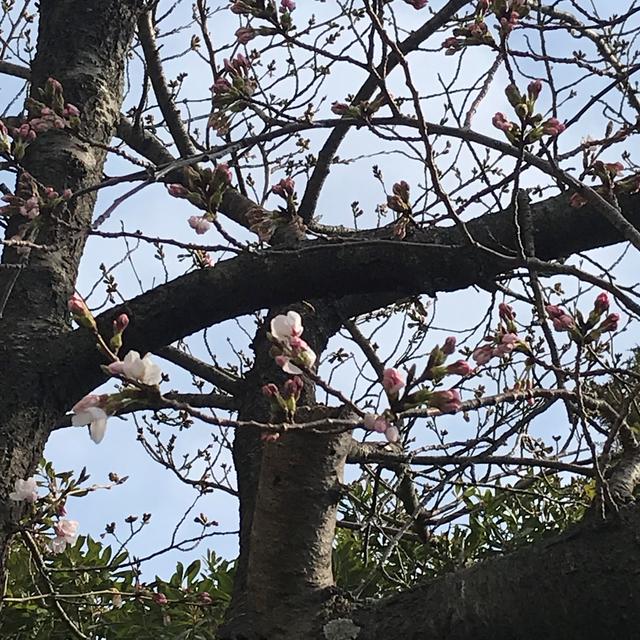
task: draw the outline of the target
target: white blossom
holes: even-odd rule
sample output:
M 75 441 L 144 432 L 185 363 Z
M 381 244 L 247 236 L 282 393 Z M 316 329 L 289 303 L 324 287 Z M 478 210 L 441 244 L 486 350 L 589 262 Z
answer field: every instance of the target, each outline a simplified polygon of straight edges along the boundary
M 108 366 L 109 371 L 115 375 L 122 375 L 127 378 L 147 385 L 154 386 L 160 384 L 162 377 L 162 371 L 158 365 L 152 362 L 150 354 L 146 354 L 142 359 L 137 351 L 132 350 L 128 352 L 123 361 L 118 361 L 113 363 Z
M 59 521 L 54 527 L 56 537 L 51 540 L 49 544 L 50 550 L 54 553 L 62 553 L 66 548 L 66 546 L 74 543 L 77 537 L 77 529 L 79 524 L 77 521 L 64 519 Z
M 18 502 L 24 500 L 31 503 L 35 502 L 38 498 L 36 481 L 34 477 L 30 477 L 25 480 L 21 479 L 16 479 L 14 486 L 14 491 L 9 494 L 10 499 Z

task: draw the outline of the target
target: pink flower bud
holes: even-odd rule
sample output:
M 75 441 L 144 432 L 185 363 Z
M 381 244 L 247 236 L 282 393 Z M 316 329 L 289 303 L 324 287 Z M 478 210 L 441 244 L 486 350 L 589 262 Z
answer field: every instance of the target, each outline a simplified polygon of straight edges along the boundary
M 597 297 L 594 304 L 594 309 L 597 314 L 603 314 L 609 310 L 609 299 L 607 293 L 601 292 Z
M 62 86 L 60 82 L 53 78 L 48 78 L 46 82 L 47 88 L 55 92 L 62 92 Z
M 452 375 L 466 376 L 472 373 L 473 369 L 467 361 L 463 360 L 459 360 L 447 366 L 446 369 L 447 374 Z
M 122 333 L 127 327 L 129 323 L 129 317 L 125 314 L 120 314 L 113 322 L 113 327 L 114 333 Z
M 390 397 L 397 397 L 399 392 L 405 385 L 405 380 L 403 374 L 395 368 L 388 368 L 383 371 L 383 375 L 382 386 Z
M 68 309 L 73 315 L 78 316 L 83 316 L 89 313 L 88 309 L 84 301 L 80 295 L 76 293 L 74 293 L 67 303 Z
M 500 303 L 498 307 L 499 311 L 499 317 L 504 321 L 513 321 L 515 318 L 515 313 L 510 305 L 504 303 Z
M 331 106 L 331 111 L 335 114 L 341 116 L 347 114 L 350 108 L 348 104 L 340 102 L 334 101 Z
M 165 605 L 169 602 L 168 601 L 167 597 L 162 593 L 155 593 L 152 598 L 155 603 L 161 606 Z
M 454 413 L 460 410 L 461 406 L 461 399 L 458 391 L 453 389 L 450 390 L 434 392 L 429 399 L 429 405 L 440 410 L 443 413 Z
M 446 356 L 451 355 L 455 352 L 456 348 L 456 336 L 450 336 L 446 338 L 446 339 L 442 347 L 442 351 Z
M 480 366 L 485 364 L 489 362 L 493 356 L 494 352 L 492 345 L 486 344 L 475 349 L 472 354 L 472 359 Z
M 254 29 L 249 27 L 242 27 L 235 31 L 236 40 L 241 44 L 246 44 L 256 37 L 256 33 Z
M 230 184 L 232 177 L 231 171 L 226 163 L 221 163 L 216 166 L 215 175 L 222 183 L 226 184 Z
M 533 101 L 537 99 L 540 93 L 542 88 L 542 84 L 541 80 L 537 79 L 529 83 L 527 90 L 529 98 Z
M 167 186 L 168 191 L 171 196 L 181 198 L 185 198 L 189 193 L 188 189 L 184 186 L 180 184 L 174 183 Z
M 66 104 L 65 107 L 64 112 L 63 112 L 66 117 L 79 117 L 80 115 L 80 110 L 75 105 L 71 104 Z
M 513 122 L 508 121 L 503 113 L 498 112 L 492 117 L 492 122 L 493 126 L 501 130 L 506 132 L 511 130 L 514 126 Z
M 600 332 L 613 332 L 617 331 L 620 318 L 619 314 L 611 313 L 605 319 L 600 326 Z
M 213 603 L 213 600 L 209 593 L 205 591 L 198 594 L 198 597 L 201 603 L 205 605 L 209 605 Z
M 548 135 L 555 136 L 559 135 L 561 133 L 566 129 L 566 125 L 558 120 L 557 118 L 551 118 L 543 123 L 542 127 L 543 133 Z
M 285 11 L 291 12 L 295 10 L 296 6 L 295 2 L 292 1 L 294 0 L 281 0 L 281 4 L 280 5 L 282 10 Z
M 277 398 L 279 395 L 279 390 L 276 384 L 272 383 L 268 383 L 263 385 L 261 389 L 263 396 L 264 396 L 270 399 L 273 398 Z
M 302 378 L 298 376 L 294 376 L 286 381 L 283 386 L 283 396 L 285 399 L 292 398 L 298 399 L 299 398 L 304 386 Z

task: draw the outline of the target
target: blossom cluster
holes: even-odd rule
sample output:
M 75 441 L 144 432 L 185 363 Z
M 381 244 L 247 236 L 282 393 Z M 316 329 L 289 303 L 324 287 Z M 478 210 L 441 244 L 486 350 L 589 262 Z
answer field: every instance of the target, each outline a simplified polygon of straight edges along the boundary
M 516 315 L 512 307 L 502 302 L 499 307 L 500 324 L 494 334 L 484 337 L 485 344 L 480 346 L 473 351 L 472 356 L 473 360 L 479 365 L 487 364 L 491 359 L 497 357 L 499 358 L 508 356 L 514 351 L 518 351 L 524 353 L 530 353 L 530 348 L 527 342 L 518 336 L 518 331 L 515 322 Z
M 503 112 L 496 112 L 492 119 L 493 126 L 502 131 L 512 144 L 529 144 L 541 139 L 544 135 L 555 137 L 565 130 L 565 125 L 553 116 L 545 120 L 540 113 L 535 113 L 535 105 L 542 88 L 542 81 L 538 79 L 529 83 L 526 94 L 520 94 L 518 88 L 513 84 L 508 85 L 505 90 L 505 94 L 519 119 L 519 124 L 508 120 Z
M 190 168 L 185 171 L 185 184 L 172 183 L 167 186 L 168 193 L 173 197 L 185 199 L 195 206 L 205 211 L 205 215 L 189 217 L 188 224 L 199 235 L 206 233 L 211 227 L 224 195 L 231 182 L 232 176 L 228 165 L 220 163 L 213 169 L 198 169 Z
M 271 353 L 276 363 L 286 373 L 298 375 L 303 371 L 297 365 L 303 366 L 308 369 L 312 368 L 316 360 L 316 354 L 302 338 L 303 328 L 301 316 L 296 311 L 290 311 L 285 315 L 278 315 L 271 320 L 268 337 L 272 344 Z
M 49 540 L 48 549 L 54 553 L 62 553 L 66 549 L 67 545 L 73 544 L 77 537 L 78 522 L 74 520 L 59 519 L 53 527 L 55 537 Z M 20 502 L 24 501 L 33 504 L 39 500 L 37 482 L 34 476 L 26 479 L 16 479 L 14 483 L 14 490 L 9 493 L 9 499 L 16 502 Z M 62 506 L 57 509 L 57 515 L 62 516 L 66 514 L 66 510 Z

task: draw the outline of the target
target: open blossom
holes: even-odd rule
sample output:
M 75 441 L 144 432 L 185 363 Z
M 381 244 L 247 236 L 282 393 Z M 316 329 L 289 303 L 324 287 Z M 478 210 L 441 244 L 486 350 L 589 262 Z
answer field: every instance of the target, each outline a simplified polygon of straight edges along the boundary
M 363 418 L 363 424 L 365 429 L 379 433 L 384 433 L 387 440 L 393 443 L 399 441 L 399 432 L 396 426 L 390 424 L 386 418 L 373 413 L 366 413 Z
M 203 216 L 191 216 L 188 220 L 189 226 L 199 235 L 206 233 L 211 227 L 211 222 Z
M 72 425 L 79 426 L 89 425 L 90 437 L 94 443 L 99 444 L 102 440 L 106 432 L 106 427 L 108 416 L 104 409 L 104 404 L 105 396 L 94 395 L 90 394 L 81 399 L 72 409 L 74 413 L 72 417 Z
M 383 371 L 383 375 L 382 386 L 390 397 L 397 397 L 399 392 L 405 385 L 405 380 L 403 374 L 395 368 L 388 368 Z
M 294 311 L 290 311 L 285 315 L 278 315 L 271 320 L 270 327 L 271 333 L 278 341 L 283 342 L 288 341 L 293 337 L 299 337 L 303 332 L 302 320 L 300 314 Z
M 25 480 L 21 479 L 16 479 L 13 492 L 9 493 L 9 498 L 14 501 L 26 501 L 31 503 L 35 502 L 38 498 L 36 481 L 34 477 L 30 477 Z
M 128 352 L 123 361 L 116 361 L 108 366 L 108 371 L 114 375 L 121 375 L 131 380 L 151 386 L 158 385 L 162 379 L 162 373 L 160 367 L 151 360 L 150 354 L 146 354 L 142 359 L 137 351 L 133 350 Z
M 295 364 L 296 361 L 310 369 L 315 364 L 316 354 L 304 340 L 300 337 L 303 331 L 301 316 L 296 311 L 290 311 L 285 315 L 278 315 L 271 320 L 270 327 L 271 336 L 282 350 L 275 358 L 276 363 L 287 373 L 295 375 L 303 373 Z
M 66 548 L 66 546 L 74 543 L 77 537 L 77 529 L 79 524 L 77 521 L 64 519 L 59 521 L 54 527 L 54 530 L 56 537 L 52 539 L 49 545 L 50 550 L 54 553 L 62 553 Z

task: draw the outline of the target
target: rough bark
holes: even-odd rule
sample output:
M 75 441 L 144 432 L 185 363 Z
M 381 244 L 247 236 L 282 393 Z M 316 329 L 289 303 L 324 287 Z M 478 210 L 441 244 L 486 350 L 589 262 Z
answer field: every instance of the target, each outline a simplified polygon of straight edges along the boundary
M 640 549 L 637 533 L 640 523 L 640 509 L 636 506 L 624 510 L 607 524 L 583 525 L 564 535 L 520 550 L 514 553 L 457 572 L 363 608 L 353 618 L 362 630 L 357 640 L 387 640 L 391 638 L 415 640 L 428 638 L 454 640 L 526 640 L 580 638 L 635 638 L 638 634 L 638 612 L 640 608 L 640 578 L 637 568 L 640 563 Z

